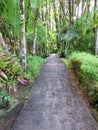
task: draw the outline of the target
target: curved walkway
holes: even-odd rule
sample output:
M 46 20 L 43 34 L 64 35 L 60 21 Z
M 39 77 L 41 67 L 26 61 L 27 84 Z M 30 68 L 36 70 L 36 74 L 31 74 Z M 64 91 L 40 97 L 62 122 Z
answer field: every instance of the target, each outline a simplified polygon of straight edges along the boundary
M 98 130 L 98 125 L 92 116 L 84 101 L 76 94 L 69 80 L 68 74 L 64 64 L 59 58 L 58 56 L 54 54 L 47 58 L 45 63 L 42 68 L 40 76 L 38 77 L 36 81 L 31 95 L 26 107 L 24 109 L 21 113 L 13 127 L 12 130 Z

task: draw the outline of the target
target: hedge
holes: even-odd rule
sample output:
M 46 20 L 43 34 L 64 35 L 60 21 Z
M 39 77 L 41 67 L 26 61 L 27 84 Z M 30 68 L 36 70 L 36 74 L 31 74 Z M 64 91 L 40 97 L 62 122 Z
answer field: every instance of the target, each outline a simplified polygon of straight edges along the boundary
M 93 97 L 94 101 L 98 103 L 98 58 L 90 54 L 82 52 L 76 52 L 72 53 L 72 54 L 69 59 L 69 62 L 71 67 L 79 79 L 80 83 L 82 87 L 83 88 L 85 89 L 88 94 L 88 95 Z M 97 106 L 98 108 L 98 104 L 96 104 Z

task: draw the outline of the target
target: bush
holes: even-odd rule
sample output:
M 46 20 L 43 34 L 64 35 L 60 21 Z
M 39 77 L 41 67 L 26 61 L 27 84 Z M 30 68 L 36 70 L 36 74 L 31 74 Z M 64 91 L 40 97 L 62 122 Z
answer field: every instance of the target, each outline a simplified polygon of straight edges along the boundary
M 81 86 L 87 91 L 89 96 L 92 96 L 95 102 L 98 103 L 98 59 L 94 56 L 90 54 L 82 52 L 81 53 L 79 52 L 74 52 L 73 54 L 72 52 L 71 58 L 70 56 L 69 62 L 71 66 L 71 67 L 74 71 L 79 79 Z
M 0 108 L 3 108 L 7 106 L 8 104 L 10 95 L 12 91 L 15 92 L 16 90 L 16 86 L 18 82 L 18 78 L 21 77 L 23 77 L 23 71 L 21 66 L 18 62 L 17 58 L 13 55 L 4 53 L 5 54 L 1 53 L 3 54 L 0 54 Z
M 31 80 L 35 78 L 39 73 L 39 71 L 43 63 L 44 59 L 38 56 L 34 56 L 30 55 L 27 57 L 28 63 L 28 67 L 26 73 L 25 74 L 27 78 L 28 76 L 28 79 L 32 79 Z
M 32 56 L 30 55 L 27 57 L 28 61 L 28 68 L 26 72 L 25 71 L 25 75 L 22 69 L 22 67 L 18 62 L 17 57 L 16 59 L 15 55 L 7 54 L 0 54 L 0 108 L 3 108 L 7 106 L 9 102 L 10 96 L 14 92 L 16 92 L 17 88 L 16 88 L 18 83 L 20 82 L 20 83 L 24 84 L 26 80 L 24 80 L 24 78 L 33 80 L 39 73 L 39 70 L 44 60 L 43 59 L 43 58 L 36 56 Z

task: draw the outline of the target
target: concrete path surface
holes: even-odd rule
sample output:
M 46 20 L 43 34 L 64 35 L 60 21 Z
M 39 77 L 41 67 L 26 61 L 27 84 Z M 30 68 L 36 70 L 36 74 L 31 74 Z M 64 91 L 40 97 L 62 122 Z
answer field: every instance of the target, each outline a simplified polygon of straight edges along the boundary
M 63 62 L 59 59 L 58 55 L 54 54 L 52 55 L 46 59 L 46 61 L 41 70 L 40 76 L 36 79 L 30 98 L 27 104 L 21 113 L 13 127 L 12 130 L 98 130 L 98 125 L 92 116 L 89 109 L 88 108 L 84 101 L 77 95 L 70 82 L 66 68 Z

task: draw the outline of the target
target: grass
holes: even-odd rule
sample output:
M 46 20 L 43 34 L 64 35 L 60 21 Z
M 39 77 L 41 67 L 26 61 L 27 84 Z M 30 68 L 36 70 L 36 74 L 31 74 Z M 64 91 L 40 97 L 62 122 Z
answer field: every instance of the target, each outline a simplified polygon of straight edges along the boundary
M 30 55 L 27 57 L 28 62 L 28 66 L 27 70 L 25 74 L 28 79 L 33 80 L 39 75 L 40 69 L 44 61 L 44 59 L 38 56 L 34 56 Z
M 84 89 L 84 90 L 87 94 L 88 95 L 90 104 L 92 107 L 91 111 L 93 115 L 97 122 L 98 122 L 98 58 L 96 58 L 96 56 L 86 53 L 82 52 L 81 53 L 79 52 L 76 52 L 72 53 L 72 55 L 70 55 L 69 59 L 64 59 L 64 58 L 62 59 L 64 63 L 65 63 L 67 68 L 69 68 L 73 69 L 73 70 L 77 77 L 79 81 L 80 85 L 79 87 L 82 89 Z
M 98 58 L 97 58 L 94 56 L 90 54 L 82 52 L 75 52 L 71 54 L 70 58 L 66 60 L 67 59 L 61 59 L 65 62 L 66 66 L 71 68 L 71 70 L 72 68 L 74 72 L 78 78 L 82 89 L 84 89 L 88 96 L 92 98 L 93 100 L 93 108 L 97 110 L 98 112 Z
M 69 68 L 69 62 L 68 61 L 70 60 L 63 58 L 60 59 L 65 63 L 67 68 Z

